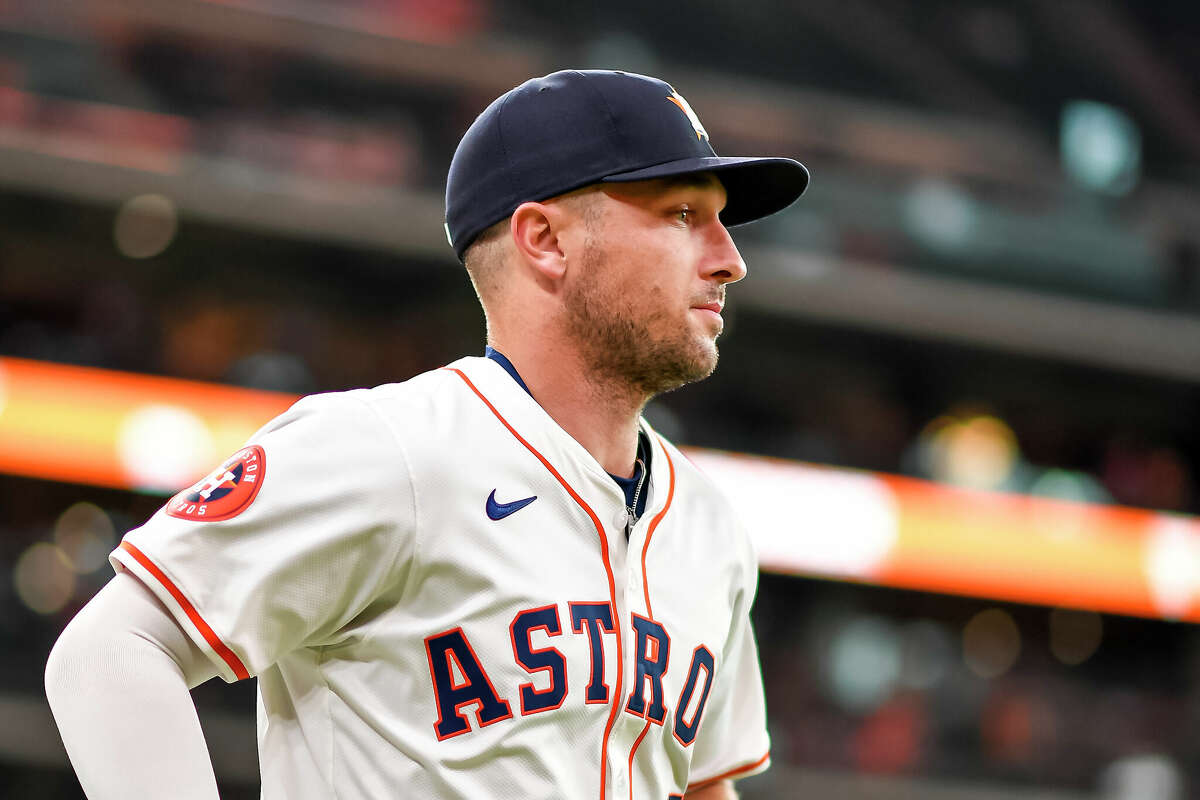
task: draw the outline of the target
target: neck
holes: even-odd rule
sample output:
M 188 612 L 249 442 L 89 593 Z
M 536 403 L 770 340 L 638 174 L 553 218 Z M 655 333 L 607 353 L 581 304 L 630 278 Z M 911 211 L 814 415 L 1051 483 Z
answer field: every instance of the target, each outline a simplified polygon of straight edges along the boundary
M 637 451 L 638 417 L 649 398 L 631 388 L 593 373 L 577 353 L 535 338 L 531 340 L 523 337 L 524 345 L 521 340 L 508 341 L 494 338 L 488 343 L 508 358 L 526 383 L 532 395 L 555 422 L 584 447 L 608 473 L 623 477 L 633 476 Z

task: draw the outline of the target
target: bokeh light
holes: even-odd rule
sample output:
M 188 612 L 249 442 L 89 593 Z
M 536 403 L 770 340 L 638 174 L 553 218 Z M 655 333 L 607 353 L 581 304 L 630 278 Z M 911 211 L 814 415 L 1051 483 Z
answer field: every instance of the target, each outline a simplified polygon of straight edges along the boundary
M 1200 523 L 1193 519 L 1164 517 L 1154 520 L 1144 564 L 1147 579 L 1152 596 L 1161 613 L 1169 617 L 1178 617 L 1189 611 L 1200 599 Z
M 178 228 L 178 216 L 175 204 L 170 198 L 160 194 L 143 194 L 134 197 L 125 202 L 117 213 L 114 224 L 114 241 L 119 252 L 131 258 L 144 259 L 158 255 L 166 249 L 174 238 Z
M 1141 138 L 1136 124 L 1123 112 L 1106 104 L 1090 101 L 1073 101 L 1066 105 L 1062 114 L 1060 132 L 1060 148 L 1064 166 L 1068 175 L 1081 185 L 1091 190 L 1113 194 L 1125 194 L 1133 188 L 1139 176 L 1141 157 Z
M 70 560 L 64 551 L 56 545 L 45 542 L 36 542 L 26 549 L 18 559 L 14 567 L 14 587 L 18 596 L 27 607 L 40 614 L 53 614 L 62 609 L 71 598 L 75 590 L 76 576 Z
M 1095 653 L 1101 643 L 1103 632 L 1102 616 L 1094 612 L 1059 608 L 1051 610 L 1049 618 L 1050 649 L 1055 658 L 1067 665 L 1077 665 L 1083 663 Z
M 1127 756 L 1119 759 L 1107 767 L 1100 775 L 1100 800 L 1182 800 L 1185 796 L 1185 783 L 1178 766 L 1172 759 L 1162 753 L 1145 753 Z
M 963 659 L 971 671 L 980 677 L 987 679 L 999 677 L 1008 671 L 1016 661 L 1021 649 L 1021 637 L 1018 627 L 1010 614 L 1002 609 L 989 609 L 976 614 L 965 626 L 963 634 Z
M 975 489 L 1000 489 L 1009 481 L 1018 463 L 1019 451 L 1015 434 L 1005 422 L 994 416 L 985 414 L 949 415 L 936 418 L 921 433 L 918 448 L 923 467 L 934 480 Z
M 900 674 L 901 664 L 900 638 L 894 626 L 886 620 L 871 616 L 863 616 L 852 619 L 837 629 L 829 646 L 827 675 L 832 696 L 844 708 L 857 712 L 865 712 L 877 707 L 889 697 Z
M 1029 487 L 1028 494 L 1083 503 L 1110 503 L 1113 499 L 1097 479 L 1080 471 L 1061 469 L 1047 469 L 1040 474 Z
M 54 542 L 67 558 L 71 566 L 77 573 L 84 574 L 91 573 L 107 564 L 107 556 L 116 544 L 116 532 L 113 522 L 105 512 L 93 503 L 81 502 L 71 506 L 60 515 L 54 526 L 53 534 Z
M 204 421 L 186 408 L 163 404 L 150 404 L 131 411 L 121 426 L 118 436 L 118 448 L 122 465 L 133 484 L 147 490 L 171 491 L 185 486 L 201 477 L 212 468 L 217 457 L 213 437 Z
M 956 185 L 938 179 L 923 179 L 915 184 L 903 198 L 903 215 L 906 226 L 916 238 L 931 248 L 951 252 L 958 251 L 970 245 L 974 238 L 978 219 L 978 211 L 970 196 Z

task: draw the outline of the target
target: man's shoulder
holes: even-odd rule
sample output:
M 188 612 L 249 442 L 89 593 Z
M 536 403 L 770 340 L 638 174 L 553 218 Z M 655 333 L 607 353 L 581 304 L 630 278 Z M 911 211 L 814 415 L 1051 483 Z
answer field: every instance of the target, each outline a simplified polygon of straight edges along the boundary
M 361 414 L 369 409 L 382 416 L 389 417 L 404 413 L 411 414 L 435 403 L 445 402 L 445 395 L 455 387 L 456 379 L 452 370 L 474 359 L 464 358 L 447 365 L 424 372 L 404 380 L 370 387 L 312 394 L 299 399 L 289 411 L 334 417 L 349 414 Z
M 677 485 L 691 491 L 705 494 L 711 497 L 715 505 L 731 511 L 731 506 L 718 485 L 709 473 L 699 467 L 691 458 L 686 451 L 665 437 L 651 429 L 651 434 L 656 437 L 668 456 L 671 468 L 675 471 Z
M 285 438 L 307 448 L 354 449 L 356 443 L 372 439 L 377 445 L 392 441 L 407 441 L 431 428 L 427 423 L 434 414 L 452 412 L 446 405 L 454 403 L 449 388 L 455 375 L 440 367 L 402 381 L 372 387 L 317 393 L 301 397 L 292 406 L 259 429 L 251 439 L 252 443 L 265 438 L 281 442 L 280 435 L 289 427 L 294 434 Z
M 698 534 L 702 531 L 728 545 L 733 544 L 733 549 L 721 548 L 721 552 L 733 552 L 748 565 L 756 564 L 756 554 L 752 538 L 744 525 L 735 500 L 710 472 L 698 465 L 688 452 L 658 434 L 652 434 L 657 437 L 669 459 L 669 468 L 674 470 L 675 492 L 673 503 L 685 509 L 688 518 L 700 522 L 692 529 Z

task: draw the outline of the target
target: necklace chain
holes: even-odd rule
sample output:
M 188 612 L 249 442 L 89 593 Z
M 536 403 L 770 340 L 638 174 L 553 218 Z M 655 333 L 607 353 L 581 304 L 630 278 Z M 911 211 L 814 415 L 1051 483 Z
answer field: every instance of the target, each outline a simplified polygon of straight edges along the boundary
M 634 523 L 638 519 L 637 511 L 638 501 L 648 473 L 645 466 L 643 459 L 638 458 L 636 463 L 640 470 L 640 476 L 636 486 L 631 505 L 628 510 Z

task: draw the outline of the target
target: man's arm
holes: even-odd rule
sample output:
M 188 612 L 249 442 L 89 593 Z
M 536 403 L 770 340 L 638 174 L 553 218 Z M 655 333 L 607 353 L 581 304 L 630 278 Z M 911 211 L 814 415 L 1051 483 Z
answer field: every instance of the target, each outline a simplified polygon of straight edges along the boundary
M 214 772 L 189 690 L 217 674 L 217 670 L 154 595 L 136 577 L 120 572 L 67 625 L 51 652 L 46 669 L 46 694 L 68 753 L 84 791 L 91 800 L 143 797 L 170 797 L 185 800 L 217 800 Z
M 737 800 L 737 794 L 734 788 L 733 782 L 729 780 L 722 780 L 686 794 L 684 800 Z

